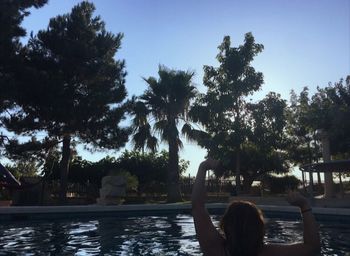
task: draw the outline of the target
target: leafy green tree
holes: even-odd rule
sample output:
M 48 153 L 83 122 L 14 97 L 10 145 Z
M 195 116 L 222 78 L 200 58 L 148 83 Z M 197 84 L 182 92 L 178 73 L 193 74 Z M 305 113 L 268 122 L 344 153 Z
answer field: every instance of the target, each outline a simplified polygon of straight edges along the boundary
M 157 192 L 162 192 L 159 188 L 166 186 L 167 180 L 167 174 L 169 159 L 169 153 L 165 151 L 158 152 L 142 153 L 138 151 L 125 151 L 118 159 L 117 164 L 118 168 L 124 169 L 137 177 L 139 181 L 139 185 L 138 189 L 139 193 L 152 191 Z M 180 158 L 179 163 L 179 173 L 182 174 L 187 170 L 188 166 L 188 162 Z
M 309 164 L 314 162 L 318 162 L 321 156 L 321 149 L 319 140 L 316 131 L 313 127 L 311 121 L 312 118 L 311 113 L 311 100 L 309 96 L 309 89 L 305 86 L 298 96 L 294 91 L 291 91 L 290 105 L 288 107 L 286 112 L 287 114 L 287 126 L 286 133 L 288 138 L 288 142 L 286 147 L 291 164 L 292 163 L 295 165 L 302 165 Z M 321 181 L 320 172 L 318 174 L 318 178 L 319 184 Z
M 246 140 L 242 145 L 242 166 L 243 188 L 247 193 L 249 190 L 253 181 L 271 172 L 281 174 L 289 171 L 289 167 L 286 154 L 284 150 L 286 146 L 286 139 L 284 131 L 286 126 L 286 116 L 285 118 L 286 103 L 279 94 L 271 92 L 265 96 L 265 98 L 256 103 L 251 103 L 247 104 L 247 117 L 250 129 Z
M 350 155 L 350 137 L 349 133 L 350 125 L 350 76 L 347 76 L 347 78 L 333 84 L 329 83 L 327 87 L 323 88 L 317 88 L 317 92 L 313 95 L 311 103 L 311 124 L 314 129 L 320 131 L 323 149 L 323 157 L 324 161 L 329 161 L 331 158 L 336 159 L 347 159 Z M 332 173 L 325 173 L 325 197 L 329 197 L 333 196 L 333 178 Z M 329 150 L 327 149 L 328 145 L 329 143 Z
M 241 179 L 240 181 L 241 171 L 241 156 L 242 145 L 247 138 L 249 131 L 248 125 L 246 121 L 246 97 L 259 89 L 263 83 L 263 73 L 255 71 L 251 64 L 255 56 L 263 50 L 263 45 L 255 43 L 255 39 L 251 33 L 246 33 L 244 44 L 237 47 L 231 47 L 231 41 L 229 36 L 224 37 L 222 44 L 218 47 L 219 53 L 216 57 L 219 63 L 219 67 L 204 66 L 204 75 L 203 82 L 207 89 L 207 94 L 200 94 L 193 109 L 192 114 L 194 121 L 200 122 L 207 133 L 206 137 L 203 133 L 188 132 L 191 136 L 199 138 L 199 144 L 209 150 L 210 154 L 216 155 L 218 151 L 223 151 L 233 153 L 230 157 L 235 159 L 235 169 L 237 192 L 240 192 Z
M 13 163 L 9 165 L 6 165 L 6 168 L 18 179 L 22 176 L 31 177 L 40 175 L 39 174 L 39 167 L 37 162 L 25 160 L 20 160 Z
M 0 117 L 7 112 L 6 111 L 14 106 L 14 95 L 17 87 L 16 70 L 23 68 L 23 47 L 20 42 L 20 38 L 26 35 L 26 30 L 20 26 L 24 18 L 31 13 L 27 10 L 32 7 L 37 8 L 42 7 L 48 0 L 4 0 L 0 2 Z M 2 148 L 9 139 L 2 131 L 0 134 L 0 148 Z M 0 120 L 0 129 L 3 125 L 1 119 Z
M 290 159 L 295 163 L 300 164 L 304 164 L 318 161 L 323 154 L 324 161 L 330 160 L 332 155 L 332 159 L 343 159 L 349 157 L 350 139 L 348 131 L 350 128 L 350 75 L 345 80 L 341 79 L 338 83 L 330 84 L 324 88 L 318 87 L 316 93 L 310 98 L 308 94 L 308 89 L 305 87 L 298 97 L 294 92 L 292 92 L 291 103 L 288 112 L 288 127 L 287 131 L 289 138 L 288 150 Z M 332 196 L 332 173 L 325 173 L 326 192 L 326 196 Z M 323 151 L 321 155 L 321 143 L 330 145 L 328 155 L 327 145 L 322 145 Z M 320 174 L 318 178 L 320 182 Z
M 270 191 L 271 193 L 278 194 L 284 194 L 289 190 L 296 190 L 301 183 L 299 179 L 296 177 L 292 175 L 288 175 L 280 177 L 276 176 L 268 175 L 264 178 L 264 187 L 267 187 Z
M 138 151 L 125 151 L 118 159 L 117 167 L 124 169 L 137 176 L 139 180 L 139 187 L 138 189 L 139 193 L 147 192 L 152 186 L 156 185 L 160 187 L 165 184 L 167 180 L 168 160 L 169 160 L 168 155 L 165 151 L 159 153 L 155 152 L 146 153 L 142 153 Z
M 67 178 L 70 159 L 72 142 L 81 143 L 104 149 L 117 149 L 123 146 L 128 139 L 129 129 L 118 127 L 119 122 L 124 118 L 125 110 L 122 103 L 126 96 L 125 81 L 124 61 L 115 60 L 114 57 L 121 44 L 122 34 L 115 35 L 106 31 L 104 23 L 98 16 L 94 17 L 93 13 L 95 9 L 93 3 L 83 2 L 72 8 L 71 13 L 52 18 L 47 29 L 39 31 L 37 35 L 30 39 L 27 47 L 26 60 L 26 69 L 22 70 L 23 82 L 17 102 L 21 109 L 5 121 L 7 128 L 19 134 L 26 134 L 35 135 L 39 132 L 48 134 L 46 140 L 53 140 L 62 143 L 62 157 L 60 163 L 61 174 L 60 179 L 61 186 L 60 193 L 61 202 L 65 200 L 67 187 Z
M 157 147 L 158 142 L 157 135 L 151 132 L 152 124 L 154 131 L 160 135 L 160 139 L 168 144 L 169 152 L 169 159 L 167 177 L 167 201 L 174 202 L 181 200 L 181 195 L 179 183 L 179 150 L 182 146 L 178 125 L 188 123 L 188 112 L 191 101 L 196 95 L 196 89 L 192 82 L 194 72 L 170 70 L 163 66 L 160 66 L 158 71 L 159 79 L 152 77 L 144 79 L 149 87 L 145 92 L 134 101 L 132 108 L 134 133 L 133 138 L 136 149 L 148 148 L 154 151 Z
M 286 122 L 285 114 L 286 102 L 276 93 L 270 92 L 265 98 L 255 103 L 247 103 L 245 109 L 247 125 L 247 139 L 241 144 L 240 159 L 240 171 L 243 178 L 243 191 L 249 194 L 253 181 L 260 180 L 269 173 L 274 173 L 281 174 L 289 171 L 289 165 L 287 160 L 287 156 L 283 149 L 285 148 L 286 140 L 284 133 Z M 214 157 L 219 158 L 224 164 L 226 171 L 225 175 L 234 175 L 236 163 L 236 159 L 231 156 L 235 153 L 229 141 L 217 146 Z
M 97 187 L 101 187 L 101 179 L 106 176 L 108 172 L 116 169 L 116 159 L 111 157 L 106 157 L 95 163 L 87 160 L 82 159 L 80 156 L 73 156 L 69 164 L 68 182 L 72 183 L 83 184 L 93 184 Z M 60 160 L 58 155 L 54 154 L 50 156 L 50 160 L 45 163 L 47 163 L 44 168 L 45 173 L 48 173 L 48 180 L 60 180 Z
M 322 88 L 317 87 L 317 92 L 312 97 L 310 105 L 310 121 L 311 125 L 314 130 L 322 130 L 328 133 L 330 141 L 331 154 L 334 156 L 338 154 L 348 154 L 350 147 L 350 136 L 348 132 L 350 128 L 350 75 L 344 80 L 343 78 L 338 82 L 333 84 L 329 83 L 328 87 Z
M 288 121 L 287 132 L 289 136 L 289 146 L 290 156 L 291 160 L 297 163 L 304 164 L 311 163 L 314 159 L 312 151 L 313 131 L 310 122 L 310 105 L 309 90 L 305 86 L 299 96 L 293 91 L 291 91 L 290 105 L 287 112 Z

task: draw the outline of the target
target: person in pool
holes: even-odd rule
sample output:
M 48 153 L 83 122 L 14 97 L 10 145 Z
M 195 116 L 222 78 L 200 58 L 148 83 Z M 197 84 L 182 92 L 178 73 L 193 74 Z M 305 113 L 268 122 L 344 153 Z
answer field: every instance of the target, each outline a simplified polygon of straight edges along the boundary
M 207 170 L 214 170 L 219 165 L 219 161 L 209 158 L 199 165 L 198 171 L 192 193 L 192 211 L 197 237 L 199 241 L 200 247 L 204 255 L 223 256 L 289 256 L 317 255 L 320 251 L 320 240 L 319 236 L 318 225 L 314 217 L 309 203 L 307 199 L 297 192 L 290 192 L 287 199 L 291 205 L 299 207 L 303 219 L 304 233 L 303 231 L 304 242 L 291 244 L 264 244 L 264 237 L 265 233 L 264 220 L 261 210 L 252 203 L 245 201 L 235 201 L 229 205 L 224 214 L 220 223 L 220 232 L 215 228 L 205 207 L 205 199 L 206 195 L 205 180 Z

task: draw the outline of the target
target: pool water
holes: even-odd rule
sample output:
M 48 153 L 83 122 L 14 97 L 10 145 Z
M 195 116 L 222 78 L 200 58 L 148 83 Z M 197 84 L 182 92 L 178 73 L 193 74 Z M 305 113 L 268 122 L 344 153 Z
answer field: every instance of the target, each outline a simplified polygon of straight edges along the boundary
M 16 222 L 0 223 L 0 255 L 122 255 L 202 255 L 199 249 L 199 245 L 196 239 L 192 215 L 180 214 L 163 216 L 155 216 L 112 218 L 101 218 L 93 220 L 68 220 L 25 222 Z M 332 222 L 320 223 L 322 247 L 322 255 L 346 255 L 350 250 L 350 224 L 336 224 Z M 298 220 L 267 219 L 266 241 L 273 243 L 297 242 L 302 240 L 302 223 Z M 220 217 L 214 214 L 213 219 L 217 225 Z

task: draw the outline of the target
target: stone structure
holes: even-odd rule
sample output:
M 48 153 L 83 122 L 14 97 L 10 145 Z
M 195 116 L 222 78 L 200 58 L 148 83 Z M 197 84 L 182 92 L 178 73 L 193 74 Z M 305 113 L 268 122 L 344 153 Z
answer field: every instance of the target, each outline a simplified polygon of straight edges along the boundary
M 101 205 L 112 205 L 121 204 L 123 201 L 123 197 L 125 197 L 126 193 L 126 181 L 125 177 L 121 176 L 106 176 L 102 178 L 101 185 L 100 194 L 100 198 L 97 199 L 97 203 Z

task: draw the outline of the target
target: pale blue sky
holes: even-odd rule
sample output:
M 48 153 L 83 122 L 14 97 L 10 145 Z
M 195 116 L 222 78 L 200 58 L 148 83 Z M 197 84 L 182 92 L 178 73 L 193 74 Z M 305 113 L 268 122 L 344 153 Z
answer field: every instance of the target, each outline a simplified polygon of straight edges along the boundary
M 256 59 L 253 64 L 256 70 L 263 72 L 265 80 L 262 90 L 253 96 L 253 100 L 259 100 L 271 90 L 281 94 L 283 98 L 288 99 L 290 90 L 300 91 L 304 86 L 309 86 L 312 93 L 317 86 L 325 86 L 330 82 L 334 82 L 350 74 L 350 0 L 248 0 L 244 1 L 224 0 L 179 0 L 175 1 L 165 0 L 95 0 L 96 12 L 105 21 L 107 30 L 115 33 L 122 32 L 125 36 L 122 42 L 122 48 L 115 57 L 125 59 L 128 74 L 126 84 L 129 95 L 140 95 L 147 87 L 141 77 L 157 76 L 158 65 L 163 64 L 171 68 L 185 70 L 189 69 L 196 72 L 195 82 L 201 92 L 205 91 L 202 81 L 203 75 L 203 65 L 217 65 L 215 58 L 218 52 L 217 48 L 225 35 L 229 35 L 234 46 L 242 43 L 246 32 L 252 32 L 257 42 L 264 45 L 265 49 Z M 46 28 L 51 17 L 69 12 L 73 6 L 82 1 L 70 0 L 49 0 L 49 4 L 38 10 L 33 10 L 31 15 L 25 19 L 23 25 L 27 30 L 35 33 L 40 29 Z M 193 144 L 184 141 L 185 146 L 181 153 L 181 157 L 192 162 L 188 171 L 193 175 L 199 163 L 206 153 Z M 94 161 L 99 159 L 105 155 L 98 153 L 92 154 L 81 151 L 84 158 Z

